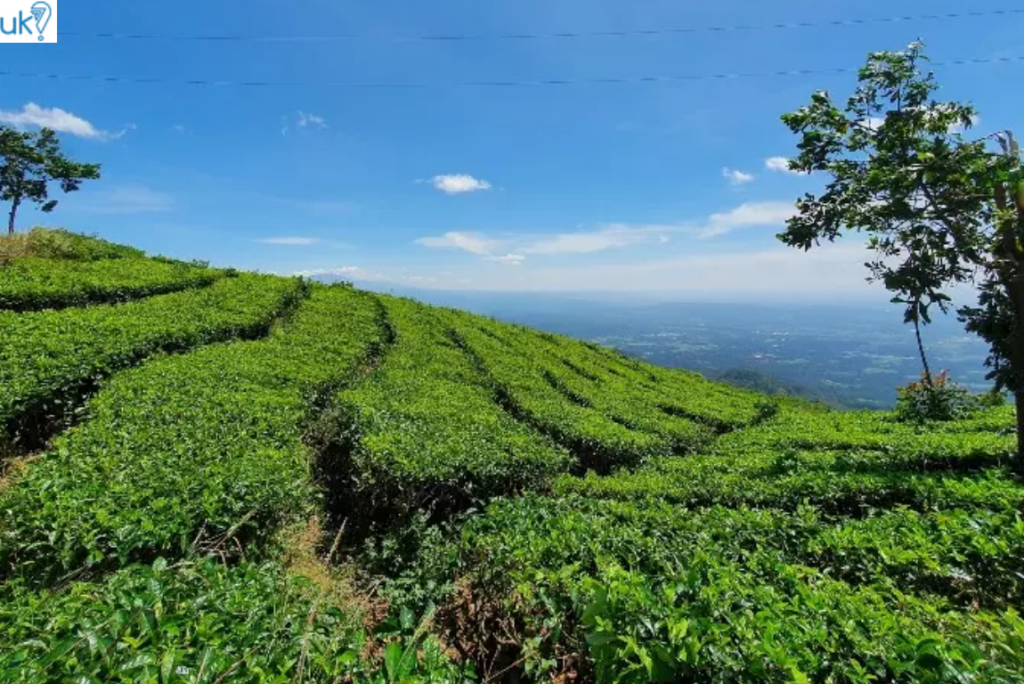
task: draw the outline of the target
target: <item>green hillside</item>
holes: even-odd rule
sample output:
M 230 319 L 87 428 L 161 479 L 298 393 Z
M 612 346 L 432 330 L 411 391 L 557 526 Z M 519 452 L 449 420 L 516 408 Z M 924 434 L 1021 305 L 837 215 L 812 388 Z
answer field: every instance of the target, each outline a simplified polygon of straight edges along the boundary
M 0 241 L 0 679 L 4 682 L 694 682 L 1022 682 L 1024 673 L 1024 485 L 1014 474 L 1016 440 L 1012 407 L 985 409 L 960 422 L 910 424 L 885 413 L 839 412 L 788 397 L 770 397 L 636 361 L 609 349 L 456 311 L 334 285 L 178 263 L 82 236 L 39 230 Z

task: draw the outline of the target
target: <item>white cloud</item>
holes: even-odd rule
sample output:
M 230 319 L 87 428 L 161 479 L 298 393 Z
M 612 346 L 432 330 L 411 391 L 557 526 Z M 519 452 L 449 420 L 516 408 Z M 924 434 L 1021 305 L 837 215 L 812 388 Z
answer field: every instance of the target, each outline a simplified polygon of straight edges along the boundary
M 449 195 L 460 194 L 491 189 L 491 185 L 487 180 L 479 179 L 467 174 L 452 174 L 450 175 L 439 175 L 435 176 L 429 181 L 434 188 Z
M 291 236 L 278 237 L 262 238 L 254 240 L 256 243 L 266 244 L 288 246 L 307 246 L 320 242 L 319 238 Z
M 867 284 L 864 262 L 868 252 L 863 242 L 825 244 L 809 253 L 780 245 L 751 250 L 713 249 L 664 258 L 573 264 L 562 262 L 541 266 L 541 261 L 515 268 L 496 268 L 488 261 L 471 262 L 461 268 L 429 275 L 386 274 L 354 266 L 301 272 L 296 275 L 335 277 L 355 281 L 413 285 L 428 289 L 509 292 L 635 293 L 661 294 L 667 298 L 700 301 L 875 301 L 882 305 L 889 297 L 880 286 Z
M 643 243 L 656 238 L 665 237 L 664 232 L 679 229 L 674 227 L 658 226 L 632 226 L 624 224 L 613 224 L 595 231 L 558 234 L 528 242 L 522 246 L 520 251 L 525 254 L 546 255 L 591 253 Z
M 125 186 L 96 191 L 82 197 L 80 203 L 74 206 L 78 209 L 87 213 L 102 214 L 128 214 L 151 213 L 170 211 L 174 205 L 173 197 L 165 193 L 156 191 L 143 186 Z
M 784 297 L 788 300 L 861 299 L 871 297 L 873 291 L 882 291 L 865 283 L 866 271 L 863 265 L 868 250 L 860 242 L 847 244 L 827 244 L 808 253 L 781 245 L 762 250 L 705 252 L 675 258 L 603 264 L 489 271 L 482 277 L 473 277 L 476 288 L 501 291 L 604 292 L 669 293 L 683 297 L 704 300 L 757 299 L 766 300 Z M 878 302 L 887 301 L 878 295 Z
M 879 129 L 884 123 L 885 119 L 881 117 L 869 117 L 866 119 L 862 119 L 859 123 L 864 126 L 871 131 L 875 131 Z
M 447 232 L 442 236 L 423 237 L 415 240 L 416 244 L 433 248 L 456 248 L 491 260 L 509 264 L 521 264 L 530 255 L 586 254 L 657 240 L 663 242 L 667 241 L 666 231 L 679 230 L 679 227 L 653 226 L 631 226 L 623 224 L 613 224 L 594 231 L 541 235 L 520 235 L 502 239 L 492 238 L 476 233 Z
M 634 225 L 621 223 L 609 224 L 593 230 L 542 235 L 523 233 L 499 238 L 471 232 L 448 232 L 440 236 L 429 236 L 416 239 L 415 244 L 431 248 L 458 249 L 490 260 L 511 264 L 521 264 L 530 256 L 580 255 L 650 243 L 664 244 L 670 241 L 671 234 L 688 234 L 700 239 L 718 236 L 740 228 L 781 225 L 796 212 L 792 202 L 770 201 L 741 204 L 730 211 L 712 214 L 701 224 L 662 224 Z
M 387 272 L 356 266 L 347 266 L 299 272 L 307 277 L 324 276 L 386 287 L 402 284 L 428 289 L 518 292 L 656 294 L 669 300 L 806 302 L 817 301 L 872 301 L 884 306 L 889 297 L 882 286 L 867 284 L 864 263 L 870 255 L 862 239 L 844 239 L 806 252 L 777 244 L 761 247 L 746 247 L 696 241 L 683 253 L 632 258 L 613 258 L 612 253 L 600 260 L 577 261 L 559 260 L 524 261 L 514 258 L 520 253 L 496 254 L 436 272 Z M 495 261 L 515 267 L 496 268 Z
M 765 226 L 780 225 L 796 213 L 795 205 L 790 202 L 769 201 L 765 202 L 745 203 L 728 212 L 712 214 L 708 219 L 706 225 L 696 229 L 687 230 L 700 238 L 708 238 L 724 234 L 739 228 Z
M 487 257 L 491 260 L 509 265 L 518 266 L 524 262 L 526 257 L 521 254 L 510 253 L 500 256 Z
M 477 255 L 486 256 L 490 255 L 492 249 L 500 245 L 499 241 L 487 238 L 475 233 L 465 233 L 452 231 L 438 237 L 425 237 L 415 240 L 416 244 L 433 248 L 454 248 L 463 250 Z
M 293 125 L 298 128 L 314 128 L 323 130 L 328 128 L 326 119 L 317 115 L 304 112 L 300 110 L 291 115 L 282 117 L 283 124 L 281 130 L 282 135 L 288 134 Z
M 98 129 L 94 124 L 72 113 L 60 108 L 48 108 L 42 107 L 29 101 L 20 111 L 12 111 L 0 110 L 0 123 L 5 123 L 18 128 L 49 128 L 57 132 L 69 134 L 78 137 L 97 140 L 117 139 L 123 136 L 127 130 L 133 130 L 137 127 L 131 123 L 121 131 L 113 133 Z
M 741 171 L 728 168 L 722 168 L 722 175 L 733 185 L 742 185 L 753 181 L 756 178 L 751 174 Z
M 799 171 L 794 171 L 789 168 L 790 159 L 782 156 L 775 156 L 766 159 L 764 163 L 766 169 L 775 172 L 779 172 L 794 175 L 807 175 Z
M 124 126 L 121 130 L 113 133 L 108 133 L 107 135 L 109 139 L 120 139 L 125 136 L 127 132 L 134 131 L 138 129 L 137 125 L 133 123 L 129 123 Z
M 320 116 L 299 111 L 296 118 L 296 125 L 301 128 L 304 128 L 310 126 L 322 129 L 327 128 L 326 120 Z

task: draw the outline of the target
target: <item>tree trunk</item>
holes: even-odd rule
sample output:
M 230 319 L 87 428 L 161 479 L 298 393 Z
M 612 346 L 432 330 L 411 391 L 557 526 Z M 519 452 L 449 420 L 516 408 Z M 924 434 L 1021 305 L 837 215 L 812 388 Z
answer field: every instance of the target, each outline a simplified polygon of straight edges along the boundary
M 920 321 L 915 317 L 913 321 L 915 332 L 916 340 L 920 357 L 923 365 L 925 382 L 928 387 L 932 387 L 932 376 L 923 345 L 920 328 Z
M 1024 328 L 1024 279 L 1014 278 L 1008 282 L 1008 293 L 1012 303 L 1015 316 L 1014 327 L 1011 344 L 1012 354 L 1011 362 L 1012 370 L 1011 376 L 1014 384 L 1012 388 L 1015 398 L 1017 433 L 1017 453 L 1016 470 L 1019 475 L 1024 476 Z
M 11 209 L 9 213 L 9 223 L 8 227 L 9 235 L 13 235 L 15 232 L 15 219 L 17 210 L 20 204 L 20 198 L 15 198 L 12 204 Z
M 1007 224 L 1003 230 L 1003 239 L 1004 249 L 1012 255 L 1011 261 L 1016 267 L 1010 287 L 1010 295 L 1015 314 L 1013 348 L 1013 371 L 1017 432 L 1017 455 L 1016 470 L 1018 475 L 1024 478 L 1024 273 L 1019 272 L 1022 267 L 1021 233 L 1024 229 L 1024 186 L 1018 181 L 1009 188 L 1009 192 L 1002 190 L 1002 186 L 997 184 L 997 206 L 1005 210 L 1008 206 L 1007 195 L 1015 210 L 1017 220 Z M 1012 133 L 1007 132 L 1009 152 L 1017 164 L 1021 163 L 1019 146 Z

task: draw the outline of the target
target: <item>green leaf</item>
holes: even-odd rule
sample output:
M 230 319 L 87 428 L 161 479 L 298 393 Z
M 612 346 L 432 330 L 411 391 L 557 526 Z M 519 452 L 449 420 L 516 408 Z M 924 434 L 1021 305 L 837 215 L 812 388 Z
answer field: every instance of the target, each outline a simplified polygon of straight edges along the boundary
M 388 644 L 385 650 L 385 656 L 384 660 L 389 683 L 399 682 L 403 673 L 401 667 L 403 656 L 403 649 L 400 642 L 395 641 Z

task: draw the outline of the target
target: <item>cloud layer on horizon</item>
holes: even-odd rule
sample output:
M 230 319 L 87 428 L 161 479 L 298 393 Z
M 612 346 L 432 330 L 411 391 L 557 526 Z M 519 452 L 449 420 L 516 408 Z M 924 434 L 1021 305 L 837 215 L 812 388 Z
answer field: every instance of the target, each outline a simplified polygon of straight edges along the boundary
M 493 269 L 480 261 L 467 263 L 463 268 L 436 274 L 410 276 L 399 270 L 390 272 L 385 268 L 354 266 L 300 272 L 296 275 L 333 277 L 379 284 L 441 290 L 466 290 L 486 292 L 589 293 L 656 294 L 674 298 L 704 301 L 764 300 L 787 301 L 862 301 L 879 298 L 880 286 L 868 285 L 864 265 L 866 246 L 859 241 L 845 244 L 826 244 L 810 254 L 781 245 L 741 251 L 726 249 L 647 260 L 630 260 L 568 265 L 525 265 L 521 268 Z
M 711 214 L 700 224 L 638 224 L 616 223 L 604 225 L 591 230 L 540 235 L 526 233 L 498 236 L 492 236 L 474 232 L 450 231 L 438 236 L 419 237 L 413 243 L 427 248 L 460 250 L 489 260 L 518 265 L 524 262 L 528 256 L 580 255 L 650 243 L 669 243 L 673 234 L 684 234 L 700 239 L 717 237 L 741 228 L 768 226 L 781 226 L 795 211 L 793 203 L 780 201 L 746 202 L 729 211 Z

